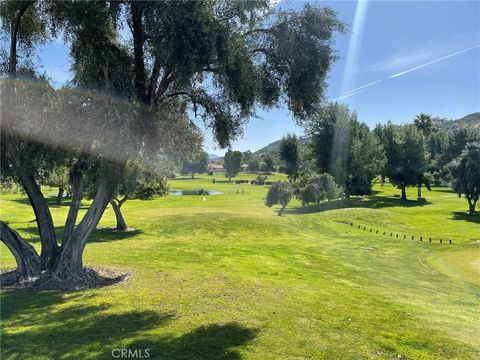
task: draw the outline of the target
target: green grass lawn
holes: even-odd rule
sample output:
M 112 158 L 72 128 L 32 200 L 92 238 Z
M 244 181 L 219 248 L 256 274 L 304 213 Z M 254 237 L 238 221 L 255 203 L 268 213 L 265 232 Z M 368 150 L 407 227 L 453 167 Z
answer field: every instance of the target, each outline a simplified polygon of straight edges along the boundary
M 124 204 L 124 215 L 132 231 L 117 234 L 108 229 L 115 224 L 112 208 L 108 208 L 85 253 L 84 262 L 89 265 L 118 269 L 133 274 L 127 281 L 115 286 L 75 292 L 57 292 L 1 291 L 1 359 L 110 359 L 115 348 L 150 349 L 150 359 L 477 359 L 480 354 L 480 219 L 466 215 L 467 203 L 444 187 L 424 194 L 426 202 L 415 201 L 416 189 L 409 190 L 410 202 L 404 203 L 392 196 L 399 191 L 388 185 L 375 185 L 375 195 L 343 204 L 336 202 L 320 211 L 303 207 L 294 199 L 283 217 L 276 216 L 276 210 L 262 205 L 268 187 L 229 183 L 220 175 L 212 185 L 212 177 L 204 175 L 197 179 L 179 178 L 170 181 L 170 189 L 213 189 L 226 192 L 217 196 L 173 196 L 142 201 L 130 200 Z M 32 211 L 26 198 L 20 194 L 7 193 L 0 198 L 1 217 L 33 243 L 39 245 Z M 14 260 L 2 243 L 0 256 L 2 268 L 14 267 Z M 60 228 L 69 208 L 51 206 L 56 223 Z M 453 245 L 437 243 L 439 238 L 453 240 Z M 55 189 L 45 189 L 44 193 L 53 197 Z M 238 178 L 253 178 L 253 175 L 242 175 Z

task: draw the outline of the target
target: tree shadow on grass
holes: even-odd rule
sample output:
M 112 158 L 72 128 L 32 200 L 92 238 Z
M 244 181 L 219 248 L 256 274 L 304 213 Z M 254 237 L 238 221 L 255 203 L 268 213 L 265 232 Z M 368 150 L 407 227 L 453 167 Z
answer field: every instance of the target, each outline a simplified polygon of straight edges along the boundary
M 222 177 L 221 179 L 215 178 L 215 182 L 217 185 L 218 183 L 225 184 L 235 184 L 235 180 L 233 180 L 229 181 L 228 178 L 224 178 Z M 211 182 L 213 185 L 213 180 L 214 178 L 196 178 L 193 180 L 208 180 L 210 184 Z M 180 180 L 188 180 L 186 179 L 177 179 Z M 245 185 L 248 183 L 242 183 Z
M 92 234 L 88 242 L 106 242 L 113 241 L 122 240 L 134 237 L 143 233 L 143 230 L 133 229 L 129 229 L 125 231 L 117 231 L 113 229 L 109 228 L 97 228 Z
M 71 198 L 65 197 L 63 199 L 61 203 L 61 205 L 58 205 L 56 201 L 56 196 L 45 196 L 45 199 L 49 207 L 52 208 L 69 207 L 71 203 Z M 10 200 L 20 204 L 29 206 L 31 205 L 29 200 L 27 196 L 23 196 Z M 91 206 L 88 204 L 84 204 L 79 207 L 84 210 L 89 208 Z
M 211 324 L 207 326 L 201 326 L 181 336 L 173 338 L 169 337 L 164 337 L 156 338 L 153 336 L 146 337 L 128 344 L 128 349 L 149 349 L 152 359 L 199 360 L 239 360 L 242 358 L 236 348 L 249 342 L 255 338 L 258 332 L 257 329 L 245 327 L 237 323 L 232 322 L 225 324 Z M 104 359 L 109 358 L 110 353 L 104 353 Z
M 191 176 L 181 176 L 183 177 L 178 177 L 170 179 L 168 180 L 173 182 L 176 181 L 193 180 L 204 180 L 209 178 L 199 177 L 192 178 Z
M 435 192 L 439 192 L 446 193 L 455 194 L 455 193 L 452 189 L 446 188 L 433 188 L 431 189 L 435 191 Z
M 2 358 L 13 358 L 24 359 L 38 357 L 42 357 L 50 359 L 69 359 L 96 358 L 107 349 L 114 349 L 120 341 L 124 341 L 134 337 L 141 333 L 162 325 L 174 317 L 173 314 L 161 314 L 151 311 L 136 311 L 121 313 L 115 313 L 109 312 L 110 305 L 106 303 L 91 305 L 88 298 L 78 295 L 73 298 L 67 293 L 50 292 L 8 291 L 2 294 L 2 315 L 4 330 L 2 334 Z M 8 313 L 13 308 L 15 309 L 13 315 Z
M 466 212 L 462 212 L 456 211 L 451 213 L 453 214 L 452 218 L 454 220 L 461 220 L 469 222 L 474 222 L 472 223 L 480 224 L 480 213 L 474 214 L 469 214 Z
M 134 237 L 143 233 L 143 230 L 133 229 L 129 229 L 125 231 L 117 231 L 111 228 L 96 228 L 88 240 L 89 243 L 96 242 L 108 242 L 113 241 L 122 240 Z M 39 243 L 40 239 L 38 229 L 35 221 L 29 225 L 31 226 L 23 227 L 15 227 L 15 223 L 11 223 L 16 231 L 28 234 L 24 237 L 28 242 L 35 243 Z M 55 230 L 57 237 L 57 241 L 60 242 L 62 238 L 63 234 L 64 226 L 56 226 Z
M 159 336 L 152 333 L 176 318 L 174 313 L 160 313 L 148 310 L 144 311 L 113 312 L 110 304 L 96 302 L 95 294 L 79 292 L 36 292 L 18 291 L 2 291 L 1 298 L 2 303 L 1 314 L 3 327 L 1 357 L 7 359 L 24 359 L 38 357 L 52 359 L 113 359 L 112 350 L 117 349 L 145 350 L 149 349 L 151 359 L 222 359 L 235 360 L 241 358 L 235 348 L 250 341 L 256 336 L 257 330 L 244 327 L 238 323 L 214 324 L 199 327 L 179 337 Z
M 391 197 L 372 195 L 374 196 L 362 197 L 353 197 L 347 200 L 337 199 L 332 201 L 328 204 L 327 202 L 322 203 L 319 207 L 312 205 L 301 207 L 286 209 L 285 214 L 308 214 L 346 208 L 365 208 L 378 209 L 390 207 L 405 207 L 409 208 L 414 207 L 421 207 L 432 203 L 423 198 L 415 200 L 402 200 L 395 197 Z

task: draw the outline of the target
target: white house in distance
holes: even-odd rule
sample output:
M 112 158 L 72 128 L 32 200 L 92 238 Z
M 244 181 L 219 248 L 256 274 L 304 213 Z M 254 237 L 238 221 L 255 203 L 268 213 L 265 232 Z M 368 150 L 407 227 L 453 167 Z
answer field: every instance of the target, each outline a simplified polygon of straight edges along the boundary
M 216 163 L 212 163 L 208 165 L 208 169 L 209 171 L 213 171 L 215 173 L 226 173 L 226 169 L 223 166 L 223 165 Z

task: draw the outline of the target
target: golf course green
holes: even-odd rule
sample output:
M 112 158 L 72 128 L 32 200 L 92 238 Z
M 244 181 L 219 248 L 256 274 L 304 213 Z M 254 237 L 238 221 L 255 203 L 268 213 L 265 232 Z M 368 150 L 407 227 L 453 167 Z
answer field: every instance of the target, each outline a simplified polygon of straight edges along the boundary
M 268 208 L 264 204 L 268 186 L 235 183 L 235 179 L 254 179 L 255 175 L 241 174 L 230 183 L 222 176 L 177 177 L 168 182 L 171 190 L 216 190 L 224 194 L 156 197 L 150 200 L 128 200 L 122 208 L 129 231 L 114 232 L 115 218 L 110 205 L 85 250 L 84 261 L 88 266 L 129 274 L 126 280 L 113 286 L 70 292 L 6 289 L 1 292 L 1 359 L 112 359 L 113 349 L 146 349 L 150 359 L 462 359 L 479 359 L 480 349 L 480 217 L 467 215 L 468 203 L 447 188 L 424 189 L 422 202 L 416 200 L 416 188 L 409 188 L 407 202 L 398 199 L 399 190 L 389 185 L 375 184 L 373 196 L 333 202 L 318 209 L 314 206 L 303 208 L 297 200 L 292 200 L 282 217 L 277 216 L 278 207 Z M 39 249 L 39 240 L 32 210 L 25 195 L 10 191 L 0 197 L 1 218 Z M 55 206 L 56 188 L 42 188 L 49 199 L 56 225 L 60 230 L 68 210 L 68 197 L 62 206 Z M 0 244 L 1 269 L 12 269 L 16 264 L 5 246 Z M 284 175 L 272 175 L 266 181 L 281 179 Z

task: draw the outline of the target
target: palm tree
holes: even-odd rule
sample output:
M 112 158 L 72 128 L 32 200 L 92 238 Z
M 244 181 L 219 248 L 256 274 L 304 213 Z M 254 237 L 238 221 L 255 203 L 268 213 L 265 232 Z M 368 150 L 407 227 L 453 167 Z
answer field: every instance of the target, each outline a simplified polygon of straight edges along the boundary
M 417 128 L 420 131 L 425 135 L 423 136 L 427 136 L 431 133 L 433 125 L 431 115 L 430 115 L 426 113 L 420 113 L 420 114 L 416 116 L 414 120 L 414 124 Z

